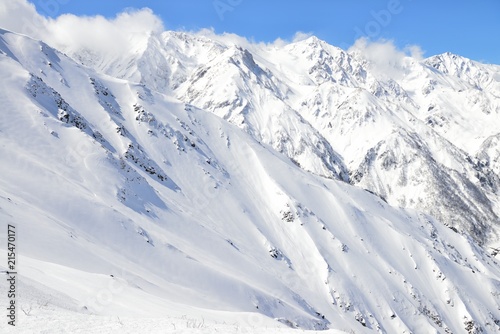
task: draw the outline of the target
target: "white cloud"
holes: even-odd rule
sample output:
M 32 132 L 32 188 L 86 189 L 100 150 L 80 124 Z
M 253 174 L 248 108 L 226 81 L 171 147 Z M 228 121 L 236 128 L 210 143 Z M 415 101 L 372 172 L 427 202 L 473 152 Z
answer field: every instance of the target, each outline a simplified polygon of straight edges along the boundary
M 313 36 L 313 33 L 309 32 L 303 32 L 300 31 L 296 32 L 292 40 L 292 42 L 299 42 L 307 39 Z
M 246 38 L 232 33 L 227 33 L 217 34 L 213 28 L 204 28 L 198 31 L 188 31 L 191 33 L 197 34 L 219 42 L 225 44 L 231 44 L 238 45 L 245 48 L 250 46 L 255 43 L 250 41 Z
M 420 46 L 414 45 L 410 45 L 406 47 L 405 46 L 405 51 L 410 54 L 410 56 L 416 59 L 417 60 L 422 60 L 423 58 L 424 52 L 421 48 Z
M 281 48 L 291 43 L 299 42 L 313 36 L 313 33 L 300 31 L 295 33 L 291 39 L 279 38 L 271 42 L 258 42 L 254 40 L 231 33 L 227 33 L 217 34 L 213 28 L 207 28 L 197 31 L 191 31 L 191 33 L 195 33 L 220 42 L 224 44 L 230 44 L 237 45 L 250 50 L 257 48 L 261 50 L 272 48 Z
M 77 16 L 70 14 L 64 14 L 54 19 L 44 17 L 36 12 L 34 5 L 25 0 L 10 0 L 0 2 L 0 24 L 3 28 L 30 36 L 37 39 L 41 39 L 49 44 L 66 52 L 72 52 L 83 48 L 90 49 L 97 53 L 117 54 L 127 51 L 132 51 L 143 46 L 150 34 L 164 31 L 163 22 L 148 8 L 137 10 L 127 10 L 110 19 L 100 16 Z
M 108 19 L 102 16 L 83 17 L 67 14 L 61 16 L 54 20 L 49 20 L 47 24 L 47 34 L 44 38 L 50 43 L 66 50 L 75 51 L 82 48 L 90 49 L 99 53 L 117 54 L 133 50 L 144 46 L 142 44 L 147 42 L 147 37 L 153 33 L 159 33 L 163 31 L 163 25 L 161 20 L 148 8 L 139 10 L 131 10 L 118 14 L 114 19 Z
M 10 0 L 0 2 L 0 27 L 8 30 L 27 35 L 34 38 L 41 38 L 40 32 L 44 30 L 46 26 L 47 20 L 37 13 L 34 5 L 25 0 Z
M 294 34 L 294 35 L 291 40 L 287 39 L 277 38 L 277 39 L 268 45 L 278 48 L 284 47 L 286 45 L 293 43 L 299 42 L 307 39 L 313 36 L 313 33 L 309 32 L 305 32 L 299 31 Z
M 372 42 L 363 37 L 355 41 L 354 45 L 349 48 L 348 52 L 356 53 L 371 63 L 373 71 L 379 75 L 386 76 L 396 79 L 403 75 L 404 75 L 406 64 L 412 61 L 411 57 L 415 60 L 421 60 L 424 53 L 420 47 L 415 45 L 408 46 L 401 50 L 396 47 L 392 41 L 388 40 L 381 40 L 376 42 Z
M 213 28 L 205 28 L 198 31 L 191 31 L 191 33 L 197 34 L 219 42 L 226 45 L 236 45 L 240 47 L 245 48 L 251 51 L 260 50 L 267 50 L 270 48 L 280 48 L 290 43 L 289 41 L 279 38 L 272 42 L 267 43 L 263 42 L 256 42 L 255 40 L 244 37 L 231 33 L 227 33 L 217 34 Z

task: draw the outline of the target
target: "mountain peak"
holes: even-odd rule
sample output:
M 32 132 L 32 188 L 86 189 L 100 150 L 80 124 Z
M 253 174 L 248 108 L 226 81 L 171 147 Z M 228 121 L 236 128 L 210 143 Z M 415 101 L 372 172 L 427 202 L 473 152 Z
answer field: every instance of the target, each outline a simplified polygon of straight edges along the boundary
M 301 41 L 297 42 L 298 43 L 305 43 L 311 45 L 327 43 L 325 41 L 318 38 L 317 36 L 313 35 Z
M 432 56 L 426 59 L 425 61 L 432 62 L 446 62 L 458 64 L 463 63 L 470 63 L 474 62 L 470 59 L 450 52 L 444 52 L 444 53 Z
M 291 48 L 299 48 L 303 50 L 304 48 L 309 49 L 310 53 L 317 49 L 322 49 L 327 51 L 331 53 L 337 53 L 345 50 L 342 50 L 342 49 L 332 45 L 314 35 L 311 36 L 307 38 L 290 44 Z
M 473 87 L 481 89 L 489 86 L 491 88 L 495 87 L 500 87 L 500 67 L 496 65 L 490 65 L 481 63 L 459 55 L 448 52 L 430 57 L 423 62 L 423 63 L 445 74 L 460 78 Z M 493 86 L 491 85 L 492 81 L 497 83 Z

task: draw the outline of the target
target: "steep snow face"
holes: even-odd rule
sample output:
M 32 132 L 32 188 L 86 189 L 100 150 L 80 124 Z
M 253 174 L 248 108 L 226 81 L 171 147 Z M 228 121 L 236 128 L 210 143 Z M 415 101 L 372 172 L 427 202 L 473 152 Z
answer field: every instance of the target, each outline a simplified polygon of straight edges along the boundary
M 345 51 L 330 45 L 314 36 L 306 40 L 288 45 L 280 52 L 282 57 L 288 58 L 292 57 L 296 61 L 290 63 L 289 71 L 296 72 L 297 70 L 296 63 L 300 64 L 300 71 L 307 71 L 301 74 L 308 76 L 310 80 L 310 84 L 318 86 L 326 82 L 333 82 L 341 85 L 354 87 L 358 86 L 365 81 L 367 74 L 361 63 L 355 59 Z
M 467 234 L 457 233 L 428 214 L 391 206 L 363 189 L 341 181 L 344 166 L 334 150 L 348 149 L 347 136 L 375 135 L 377 143 L 353 136 L 352 149 L 361 155 L 348 158 L 353 178 L 370 190 L 384 195 L 389 203 L 403 196 L 422 198 L 430 211 L 427 194 L 432 194 L 444 215 L 455 210 L 476 220 L 470 233 L 481 240 L 492 235 L 494 226 L 484 222 L 494 218 L 494 191 L 481 189 L 465 170 L 467 154 L 450 144 L 445 153 L 439 153 L 445 142 L 434 130 L 404 131 L 404 127 L 417 122 L 399 115 L 400 110 L 390 110 L 387 96 L 403 90 L 392 81 L 362 88 L 330 81 L 312 85 L 300 96 L 300 84 L 278 79 L 278 69 L 265 67 L 246 49 L 234 47 L 214 47 L 221 52 L 198 67 L 191 65 L 168 72 L 182 84 L 171 94 L 154 86 L 153 73 L 140 83 L 130 77 L 116 78 L 82 66 L 45 44 L 6 31 L 0 31 L 0 99 L 3 105 L 0 115 L 0 202 L 2 221 L 18 226 L 20 257 L 18 270 L 31 302 L 41 305 L 31 316 L 47 317 L 46 302 L 56 310 L 105 315 L 189 316 L 272 328 L 273 322 L 296 328 L 353 330 L 359 332 L 500 332 L 500 265 Z M 490 165 L 470 159 L 479 172 L 486 167 L 494 184 L 495 143 L 491 138 L 476 159 L 490 159 Z M 321 105 L 329 105 L 339 91 L 345 101 L 308 114 L 308 102 L 324 91 L 329 93 Z M 426 188 L 444 178 L 446 189 Z M 5 270 L 5 252 L 0 253 L 1 271 Z M 330 129 L 325 120 L 331 117 L 336 125 Z M 380 135 L 380 124 L 392 126 Z M 367 159 L 362 150 L 370 150 L 373 159 Z M 306 102 L 301 110 L 297 106 L 302 97 Z M 234 103 L 239 97 L 248 108 Z M 410 99 L 403 95 L 396 105 Z M 219 105 L 225 95 L 228 106 Z M 193 102 L 189 105 L 173 96 Z
M 61 46 L 63 51 L 79 62 L 100 72 L 115 77 L 138 83 L 142 83 L 154 90 L 167 93 L 176 88 L 187 79 L 198 66 L 209 61 L 227 49 L 228 47 L 205 37 L 179 32 L 167 31 L 162 33 L 139 34 L 130 36 L 130 44 L 134 46 L 125 52 L 117 54 L 103 54 L 89 49 L 79 49 L 74 46 Z
M 498 65 L 485 65 L 457 55 L 448 52 L 443 54 L 431 57 L 424 61 L 425 64 L 434 68 L 444 74 L 454 76 L 462 79 L 470 85 L 482 88 L 486 88 L 491 85 L 498 87 L 498 76 L 494 73 L 498 73 Z
M 478 163 L 482 166 L 490 167 L 496 175 L 500 175 L 500 134 L 499 134 L 488 137 L 481 146 L 477 154 Z
M 488 222 L 497 220 L 494 210 L 495 203 L 484 193 L 495 194 L 500 184 L 498 176 L 489 170 L 487 175 L 479 166 L 476 171 L 471 167 L 472 161 L 455 169 L 450 168 L 433 156 L 432 149 L 414 133 L 408 133 L 403 130 L 398 130 L 388 137 L 367 153 L 364 161 L 352 177 L 354 183 L 363 187 L 374 191 L 383 198 L 387 198 L 390 204 L 405 207 L 418 207 L 428 212 L 446 225 L 453 228 L 457 226 L 466 227 L 471 235 L 475 236 L 480 240 L 486 240 L 496 232 Z M 456 156 L 463 155 L 459 152 L 442 152 L 441 158 L 449 156 L 450 161 L 457 162 Z M 469 172 L 468 174 L 455 172 L 457 169 Z M 481 185 L 476 184 L 479 179 Z M 487 189 L 490 184 L 491 188 Z
M 350 181 L 382 196 L 393 205 L 415 208 L 433 215 L 445 224 L 461 230 L 468 230 L 480 243 L 498 239 L 498 195 L 499 177 L 489 165 L 482 165 L 474 159 L 480 143 L 486 139 L 488 133 L 495 133 L 499 118 L 495 105 L 498 99 L 488 92 L 480 93 L 489 104 L 488 114 L 475 107 L 464 111 L 463 89 L 472 89 L 470 84 L 454 76 L 447 76 L 423 63 L 419 63 L 407 58 L 402 63 L 403 68 L 398 70 L 399 83 L 394 80 L 375 76 L 375 72 L 369 72 L 373 65 L 365 61 L 366 73 L 351 86 L 333 80 L 319 85 L 295 105 L 301 113 L 332 145 L 341 155 L 353 176 Z M 433 81 L 438 90 L 428 92 L 420 87 L 420 83 L 425 82 L 422 77 L 434 77 Z M 413 181 L 419 190 L 415 191 L 407 187 L 406 179 L 413 176 Z M 433 107 L 423 111 L 423 101 L 432 101 Z M 388 157 L 400 162 L 388 165 Z M 450 175 L 446 179 L 438 175 Z M 410 167 L 414 161 L 418 166 Z M 352 55 L 362 57 L 362 53 Z M 456 196 L 462 199 L 457 203 Z M 448 195 L 442 196 L 444 190 Z M 415 141 L 419 144 L 408 144 Z M 379 152 L 383 145 L 383 152 Z
M 475 154 L 484 140 L 490 136 L 498 133 L 500 105 L 499 99 L 500 79 L 499 75 L 500 69 L 499 65 L 489 65 L 478 63 L 456 55 L 448 53 L 426 59 L 415 68 L 417 68 L 401 82 L 404 87 L 412 92 L 412 96 L 420 106 L 419 111 L 414 114 L 445 138 L 471 155 Z
M 178 90 L 180 99 L 188 103 L 213 112 L 220 117 L 243 128 L 256 139 L 270 145 L 279 152 L 283 153 L 304 169 L 323 176 L 338 178 L 344 180 L 348 180 L 348 173 L 339 155 L 334 151 L 329 143 L 299 114 L 283 101 L 289 89 L 273 75 L 269 70 L 265 70 L 258 65 L 249 51 L 238 47 L 231 47 L 224 53 L 196 71 Z
M 481 243 L 496 242 L 499 228 L 498 174 L 493 165 L 481 165 L 475 158 L 489 138 L 498 134 L 500 126 L 500 66 L 482 64 L 448 53 L 420 61 L 406 56 L 390 64 L 374 63 L 359 50 L 347 52 L 313 37 L 281 47 L 275 45 L 235 44 L 235 39 L 198 34 L 166 32 L 151 35 L 142 53 L 126 58 L 127 70 L 123 69 L 120 61 L 106 62 L 107 66 L 94 68 L 117 77 L 142 83 L 152 90 L 174 95 L 183 102 L 211 112 L 243 129 L 258 141 L 270 145 L 305 170 L 323 176 L 359 183 L 361 179 L 354 181 L 348 176 L 364 169 L 366 157 L 382 143 L 397 144 L 389 138 L 395 133 L 412 133 L 429 151 L 416 152 L 417 156 L 432 158 L 419 158 L 422 169 L 429 171 L 438 169 L 441 174 L 457 174 L 449 183 L 426 173 L 420 178 L 422 193 L 408 193 L 394 184 L 389 191 L 383 191 L 387 201 L 433 214 L 446 225 L 469 232 Z M 447 187 L 471 194 L 469 208 L 460 208 L 461 202 L 438 196 L 434 190 Z M 362 186 L 378 194 L 380 173 L 374 173 Z M 414 153 L 394 147 L 386 147 L 394 155 L 401 156 L 402 161 L 411 160 Z M 402 164 L 397 167 L 400 174 L 409 174 L 408 165 Z M 362 174 L 368 178 L 371 169 Z M 464 209 L 475 213 L 464 215 Z M 386 189 L 390 183 L 383 182 Z

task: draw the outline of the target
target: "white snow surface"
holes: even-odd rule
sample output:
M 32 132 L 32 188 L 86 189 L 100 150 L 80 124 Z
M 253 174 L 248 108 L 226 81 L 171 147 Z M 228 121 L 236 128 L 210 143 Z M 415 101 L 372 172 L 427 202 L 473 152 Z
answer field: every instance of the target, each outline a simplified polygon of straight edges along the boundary
M 500 333 L 500 267 L 489 247 L 499 247 L 499 192 L 500 66 L 477 63 L 449 53 L 420 61 L 407 57 L 393 77 L 381 76 L 361 54 L 343 51 L 313 37 L 281 47 L 257 44 L 237 45 L 221 37 L 175 32 L 148 35 L 131 54 L 95 59 L 89 50 L 55 49 L 38 40 L 0 29 L 0 215 L 4 231 L 8 223 L 17 227 L 18 269 L 18 332 L 34 333 L 295 333 L 302 330 L 367 333 Z M 3 311 L 8 287 L 3 277 L 0 283 Z M 7 255 L 3 249 L 0 253 L 0 271 L 6 271 Z M 14 330 L 1 320 L 2 333 Z M 5 250 L 6 234 L 2 230 L 0 243 Z
M 392 205 L 415 209 L 431 215 L 446 225 L 471 235 L 481 244 L 497 244 L 499 239 L 500 218 L 498 162 L 499 158 L 493 138 L 500 136 L 500 66 L 483 64 L 448 53 L 422 60 L 399 55 L 397 61 L 385 63 L 376 62 L 359 50 L 344 51 L 314 37 L 281 46 L 277 44 L 253 44 L 229 35 L 218 36 L 205 30 L 198 33 L 170 32 L 147 35 L 141 45 L 147 47 L 107 59 L 100 56 L 98 61 L 76 47 L 63 47 L 71 56 L 101 73 L 143 84 L 151 89 L 177 98 L 183 102 L 211 112 L 237 126 L 258 141 L 269 145 L 304 169 L 317 175 L 344 180 L 376 193 Z

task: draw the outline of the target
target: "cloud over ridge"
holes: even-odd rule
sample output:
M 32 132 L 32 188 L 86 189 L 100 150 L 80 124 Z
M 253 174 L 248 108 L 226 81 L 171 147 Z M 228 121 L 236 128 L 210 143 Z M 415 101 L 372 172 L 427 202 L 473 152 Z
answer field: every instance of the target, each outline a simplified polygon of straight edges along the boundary
M 26 0 L 14 0 L 0 4 L 0 27 L 45 41 L 53 46 L 70 52 L 80 49 L 89 49 L 98 53 L 119 53 L 133 49 L 138 46 L 138 42 L 145 40 L 151 33 L 161 33 L 164 29 L 163 21 L 148 8 L 138 9 L 127 9 L 112 18 L 106 18 L 100 15 L 92 16 L 78 16 L 71 14 L 64 14 L 54 18 L 45 17 L 37 12 L 35 6 Z

